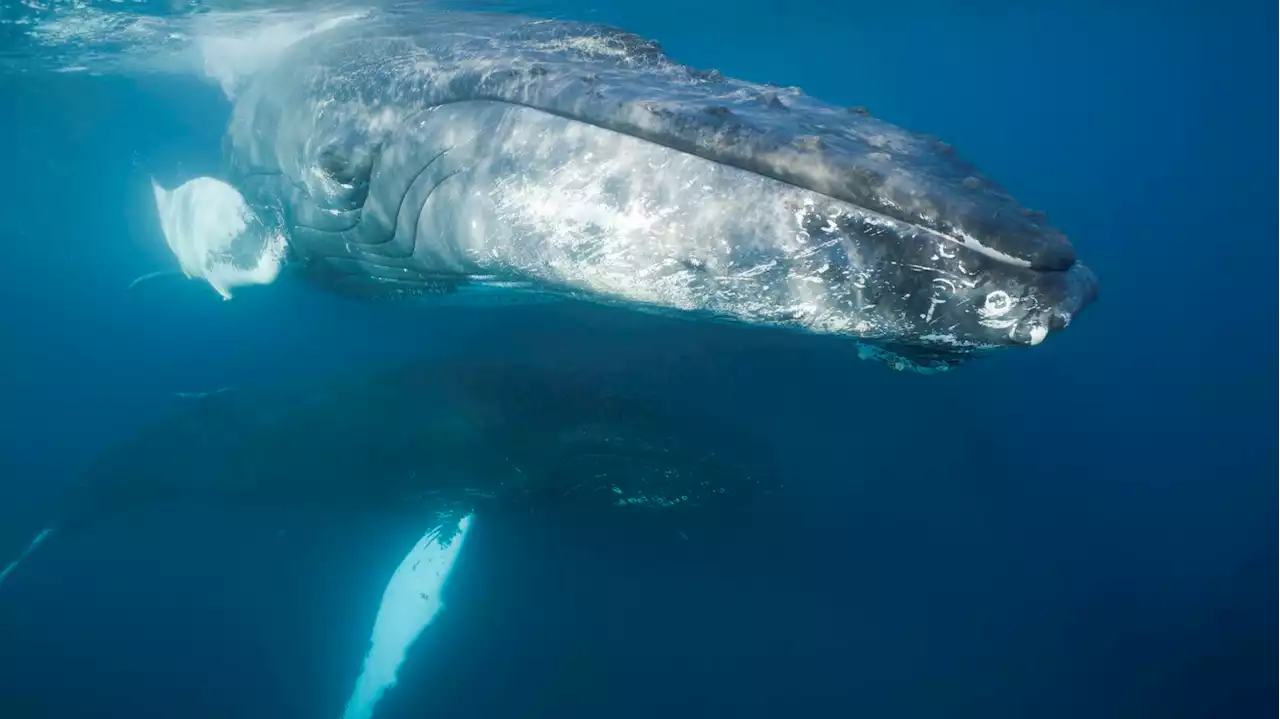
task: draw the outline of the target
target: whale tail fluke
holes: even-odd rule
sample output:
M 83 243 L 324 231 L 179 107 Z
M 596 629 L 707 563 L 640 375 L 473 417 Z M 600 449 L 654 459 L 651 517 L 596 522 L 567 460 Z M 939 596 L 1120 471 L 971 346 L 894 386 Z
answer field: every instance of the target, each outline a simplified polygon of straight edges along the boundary
M 21 553 L 0 572 L 0 586 L 1 588 L 12 572 L 55 532 L 56 527 L 51 525 L 40 531 Z

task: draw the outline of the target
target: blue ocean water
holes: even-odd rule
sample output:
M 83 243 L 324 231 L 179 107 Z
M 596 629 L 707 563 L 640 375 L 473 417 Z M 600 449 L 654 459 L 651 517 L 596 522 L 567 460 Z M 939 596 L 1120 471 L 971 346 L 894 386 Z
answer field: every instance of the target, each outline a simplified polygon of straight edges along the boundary
M 7 6 L 0 91 L 6 172 L 0 174 L 4 252 L 0 282 L 0 553 L 21 540 L 33 515 L 98 454 L 173 403 L 173 394 L 285 377 L 299 370 L 345 374 L 420 354 L 533 355 L 559 361 L 634 363 L 660 376 L 679 401 L 749 421 L 770 438 L 806 511 L 681 538 L 584 525 L 569 532 L 536 519 L 480 527 L 452 584 L 448 617 L 425 634 L 376 716 L 755 716 L 1244 717 L 1270 712 L 1275 567 L 1270 392 L 1270 234 L 1258 214 L 1269 201 L 1269 98 L 1269 35 L 1262 7 L 1236 3 L 823 2 L 531 2 L 515 10 L 614 24 L 655 39 L 677 60 L 747 79 L 799 86 L 830 103 L 865 106 L 891 122 L 945 139 L 1027 205 L 1047 211 L 1102 279 L 1102 297 L 1068 330 L 1033 350 L 1002 353 L 938 377 L 897 374 L 826 344 L 558 308 L 426 312 L 349 302 L 283 282 L 223 300 L 200 284 L 161 279 L 126 291 L 134 277 L 173 266 L 155 220 L 147 176 L 214 173 L 228 106 L 217 86 L 182 76 L 42 71 L 42 55 L 81 50 L 69 23 L 36 33 L 51 6 Z M 406 518 L 316 512 L 208 511 L 190 508 L 138 515 L 88 537 L 52 544 L 0 590 L 0 717 L 337 717 L 350 690 L 386 578 L 421 530 Z M 180 16 L 188 7 L 83 3 L 65 8 L 157 18 Z

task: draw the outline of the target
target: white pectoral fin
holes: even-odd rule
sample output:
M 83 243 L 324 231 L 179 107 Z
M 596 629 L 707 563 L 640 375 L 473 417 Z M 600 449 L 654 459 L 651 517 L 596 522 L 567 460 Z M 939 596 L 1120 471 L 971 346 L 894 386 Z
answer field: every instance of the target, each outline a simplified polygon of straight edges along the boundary
M 344 714 L 344 719 L 369 719 L 382 695 L 396 683 L 398 670 L 414 641 L 444 608 L 442 592 L 456 561 L 473 520 L 470 514 L 457 521 L 457 531 L 450 537 L 439 526 L 428 531 L 404 558 L 392 576 L 384 591 L 372 631 L 369 649 Z
M 169 191 L 151 180 L 159 223 L 168 245 L 186 277 L 204 279 L 225 299 L 231 298 L 231 289 L 238 286 L 270 284 L 278 276 L 285 249 L 283 234 L 266 226 L 236 189 L 229 184 L 210 177 L 197 177 Z

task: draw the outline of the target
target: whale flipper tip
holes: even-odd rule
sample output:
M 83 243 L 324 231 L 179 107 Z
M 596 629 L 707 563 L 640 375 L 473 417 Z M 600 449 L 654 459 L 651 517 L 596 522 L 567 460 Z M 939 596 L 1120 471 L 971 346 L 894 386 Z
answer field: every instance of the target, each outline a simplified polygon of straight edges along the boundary
M 157 270 L 140 276 L 131 281 L 127 288 L 128 291 L 132 291 L 138 286 L 153 280 L 168 277 L 178 277 L 187 278 L 186 274 L 179 270 Z
M 2 586 L 11 573 L 41 544 L 55 531 L 56 527 L 50 526 L 44 529 L 34 538 L 20 555 L 6 566 L 3 571 L 0 571 L 0 586 Z

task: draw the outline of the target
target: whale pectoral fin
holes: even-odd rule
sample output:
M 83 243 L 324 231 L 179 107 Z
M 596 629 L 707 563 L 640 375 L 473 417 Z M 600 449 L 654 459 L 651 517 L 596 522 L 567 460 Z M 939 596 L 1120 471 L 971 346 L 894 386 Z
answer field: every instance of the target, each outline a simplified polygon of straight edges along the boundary
M 231 299 L 231 289 L 238 286 L 270 284 L 279 273 L 285 250 L 285 237 L 264 223 L 237 189 L 225 182 L 209 177 L 197 177 L 172 190 L 165 189 L 153 179 L 152 184 L 157 217 L 166 241 L 186 277 L 203 279 L 225 299 Z
M 131 291 L 140 285 L 159 279 L 168 278 L 187 278 L 186 274 L 179 270 L 157 270 L 140 276 L 136 278 L 128 285 L 127 290 Z
M 414 641 L 444 608 L 442 592 L 473 523 L 473 515 L 467 515 L 458 520 L 451 518 L 434 526 L 423 535 L 399 565 L 385 588 L 370 638 L 370 646 L 344 713 L 344 719 L 369 719 L 382 695 L 396 684 L 398 670 Z

